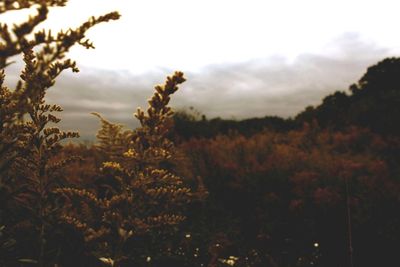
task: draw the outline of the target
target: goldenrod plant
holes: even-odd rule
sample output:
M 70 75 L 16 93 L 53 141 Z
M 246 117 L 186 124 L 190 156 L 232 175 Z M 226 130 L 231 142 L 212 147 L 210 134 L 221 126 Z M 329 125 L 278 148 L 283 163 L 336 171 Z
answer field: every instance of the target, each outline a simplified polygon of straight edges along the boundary
M 101 127 L 96 134 L 97 142 L 95 146 L 101 153 L 104 157 L 104 161 L 111 161 L 120 158 L 123 153 L 127 151 L 129 142 L 128 136 L 132 133 L 128 130 L 123 131 L 124 125 L 110 122 L 101 116 L 99 113 L 93 112 L 92 114 L 99 118 L 101 123 Z
M 127 266 L 132 263 L 141 266 L 148 264 L 158 256 L 168 254 L 168 238 L 176 231 L 176 227 L 185 219 L 184 213 L 185 207 L 193 198 L 191 190 L 185 186 L 182 178 L 173 173 L 168 163 L 174 156 L 174 145 L 167 137 L 173 112 L 169 106 L 170 95 L 174 93 L 185 80 L 182 72 L 175 72 L 173 76 L 168 77 L 166 83 L 155 87 L 156 92 L 149 101 L 149 107 L 146 112 L 139 108 L 135 115 L 142 126 L 136 129 L 123 131 L 120 125 L 110 123 L 99 115 L 102 127 L 98 134 L 99 141 L 98 148 L 111 154 L 110 161 L 103 162 L 102 173 L 102 189 L 92 190 L 72 188 L 60 188 L 55 191 L 69 198 L 70 204 L 65 210 L 64 221 L 83 233 L 88 246 L 97 257 L 115 266 Z M 81 207 L 72 206 L 81 199 Z M 126 147 L 125 151 L 118 154 L 122 147 Z
M 57 161 L 53 159 L 61 149 L 60 141 L 64 139 L 78 137 L 78 132 L 65 132 L 54 126 L 61 120 L 54 114 L 63 110 L 60 106 L 47 104 L 45 99 L 46 91 L 55 84 L 56 79 L 63 70 L 70 69 L 74 72 L 79 72 L 75 62 L 66 58 L 66 54 L 74 44 L 79 44 L 87 48 L 94 48 L 93 44 L 85 37 L 87 30 L 99 23 L 105 22 L 119 18 L 119 14 L 114 12 L 98 17 L 92 17 L 78 28 L 59 32 L 55 35 L 45 30 L 35 31 L 36 27 L 42 22 L 46 20 L 50 7 L 57 6 L 65 6 L 67 0 L 20 0 L 12 1 L 8 0 L 0 2 L 0 14 L 10 11 L 36 7 L 37 14 L 28 18 L 26 22 L 10 26 L 4 23 L 0 23 L 0 189 L 2 193 L 2 198 L 0 223 L 7 234 L 13 233 L 17 248 L 12 255 L 8 255 L 2 263 L 6 266 L 12 266 L 16 261 L 28 263 L 35 263 L 39 266 L 49 266 L 56 263 L 60 251 L 49 247 L 50 231 L 53 227 L 56 206 L 51 192 L 55 185 L 54 175 L 62 170 L 63 166 L 73 159 L 67 158 Z M 10 57 L 23 54 L 25 66 L 15 88 L 10 88 L 4 85 L 5 74 L 5 68 L 12 63 Z

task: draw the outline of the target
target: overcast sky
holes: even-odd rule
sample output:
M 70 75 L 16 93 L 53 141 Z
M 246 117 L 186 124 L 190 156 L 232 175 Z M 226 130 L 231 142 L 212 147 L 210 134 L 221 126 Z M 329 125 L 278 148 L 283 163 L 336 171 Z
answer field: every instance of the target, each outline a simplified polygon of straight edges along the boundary
M 318 104 L 324 96 L 337 90 L 345 90 L 365 73 L 367 67 L 388 56 L 398 56 L 400 52 L 399 15 L 400 2 L 387 0 L 375 1 L 343 0 L 283 0 L 279 1 L 233 0 L 148 0 L 144 1 L 126 0 L 70 0 L 68 7 L 52 9 L 48 20 L 40 26 L 48 28 L 59 29 L 78 25 L 92 15 L 100 15 L 113 10 L 119 11 L 122 16 L 120 20 L 101 25 L 91 30 L 88 37 L 95 43 L 96 49 L 91 51 L 78 47 L 71 51 L 70 56 L 77 61 L 81 70 L 79 74 L 64 73 L 48 94 L 49 101 L 60 103 L 64 106 L 63 126 L 68 129 L 79 129 L 84 137 L 93 136 L 99 122 L 88 113 L 98 111 L 108 118 L 132 126 L 138 125 L 131 116 L 137 105 L 145 106 L 154 84 L 163 82 L 166 75 L 178 70 L 184 71 L 188 80 L 177 93 L 172 102 L 175 108 L 193 107 L 209 117 L 238 118 L 259 117 L 267 115 L 293 116 L 308 105 Z M 22 21 L 31 11 L 8 14 L 0 18 L 2 22 Z M 6 70 L 11 80 L 18 75 L 18 63 Z

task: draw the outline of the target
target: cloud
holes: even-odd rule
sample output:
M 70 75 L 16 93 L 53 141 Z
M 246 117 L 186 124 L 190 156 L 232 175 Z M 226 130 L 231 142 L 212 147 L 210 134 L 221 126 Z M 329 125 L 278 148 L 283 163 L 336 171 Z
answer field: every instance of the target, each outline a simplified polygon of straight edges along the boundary
M 308 105 L 315 105 L 320 103 L 323 97 L 337 90 L 346 90 L 349 85 L 357 81 L 365 72 L 367 67 L 388 56 L 393 56 L 388 49 L 381 48 L 360 38 L 357 34 L 345 34 L 331 43 L 319 54 L 304 54 L 299 56 L 291 62 L 279 56 L 250 60 L 243 63 L 210 65 L 196 72 L 185 72 L 187 80 L 172 99 L 172 106 L 179 109 L 191 106 L 203 113 L 209 118 L 216 117 L 239 119 L 253 117 L 260 117 L 268 115 L 276 115 L 284 117 L 294 116 Z M 132 115 L 138 106 L 147 107 L 146 100 L 153 94 L 153 86 L 164 81 L 166 75 L 172 74 L 172 70 L 160 69 L 139 75 L 122 70 L 110 70 L 88 69 L 82 66 L 80 74 L 63 73 L 57 81 L 56 86 L 49 91 L 47 97 L 49 102 L 59 104 L 64 108 L 62 125 L 64 129 L 78 129 L 84 138 L 93 139 L 99 124 L 97 118 L 89 113 L 95 111 L 101 113 L 106 119 L 124 124 L 132 128 L 139 125 Z
M 188 73 L 189 80 L 183 92 L 177 96 L 179 102 L 196 108 L 210 117 L 220 116 L 227 118 L 244 118 L 256 116 L 275 115 L 286 117 L 293 116 L 309 105 L 319 104 L 324 96 L 337 90 L 346 90 L 349 85 L 357 81 L 365 72 L 367 67 L 390 55 L 388 50 L 377 47 L 373 44 L 363 41 L 357 34 L 345 34 L 326 47 L 326 55 L 316 54 L 302 54 L 290 63 L 283 57 L 273 57 L 254 60 L 237 64 L 208 66 L 198 73 Z

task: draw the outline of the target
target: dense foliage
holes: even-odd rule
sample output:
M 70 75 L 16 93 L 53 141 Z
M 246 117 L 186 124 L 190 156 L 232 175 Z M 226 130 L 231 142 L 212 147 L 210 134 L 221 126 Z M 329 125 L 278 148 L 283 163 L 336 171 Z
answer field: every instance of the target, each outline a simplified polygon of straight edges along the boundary
M 400 202 L 398 196 L 400 188 L 399 173 L 393 171 L 383 157 L 389 144 L 379 136 L 364 129 L 350 128 L 342 132 L 334 132 L 305 125 L 304 129 L 281 133 L 266 131 L 248 137 L 238 134 L 219 136 L 213 139 L 193 139 L 180 145 L 192 159 L 193 169 L 205 179 L 205 184 L 210 194 L 202 214 L 193 214 L 195 223 L 202 219 L 195 231 L 204 231 L 204 225 L 208 225 L 210 243 L 217 235 L 224 235 L 226 246 L 221 253 L 222 259 L 234 254 L 242 259 L 251 258 L 250 266 L 309 266 L 311 261 L 316 266 L 347 266 L 348 259 L 348 245 L 350 234 L 353 241 L 355 263 L 360 266 L 377 266 L 392 262 L 399 262 L 395 252 L 399 244 L 400 232 L 398 227 Z M 349 233 L 347 207 L 349 207 L 353 232 Z

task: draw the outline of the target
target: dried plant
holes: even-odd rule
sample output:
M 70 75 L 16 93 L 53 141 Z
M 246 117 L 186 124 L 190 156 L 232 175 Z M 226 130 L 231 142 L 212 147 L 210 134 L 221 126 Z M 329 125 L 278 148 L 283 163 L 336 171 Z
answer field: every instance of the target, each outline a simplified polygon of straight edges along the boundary
M 63 70 L 70 69 L 74 72 L 78 72 L 75 62 L 65 58 L 68 51 L 75 44 L 79 44 L 87 48 L 93 48 L 93 44 L 85 38 L 86 31 L 97 24 L 108 21 L 118 19 L 118 13 L 114 12 L 97 18 L 93 17 L 76 29 L 69 29 L 54 36 L 50 31 L 41 30 L 34 32 L 35 28 L 48 17 L 49 6 L 64 6 L 67 1 L 35 1 L 22 0 L 18 1 L 3 1 L 0 5 L 0 14 L 12 10 L 28 8 L 37 6 L 37 14 L 21 24 L 14 24 L 11 29 L 7 24 L 0 24 L 0 145 L 0 186 L 7 196 L 4 200 L 12 206 L 1 211 L 0 223 L 13 226 L 16 232 L 23 233 L 22 225 L 25 230 L 32 232 L 37 244 L 32 244 L 30 255 L 20 255 L 29 257 L 41 266 L 45 266 L 48 256 L 46 245 L 47 232 L 51 225 L 54 211 L 54 203 L 50 201 L 52 197 L 50 193 L 55 182 L 53 178 L 56 172 L 60 172 L 63 166 L 74 159 L 67 158 L 55 162 L 54 157 L 61 149 L 60 141 L 64 139 L 78 137 L 78 132 L 65 132 L 54 126 L 61 120 L 54 113 L 63 111 L 60 106 L 47 104 L 45 100 L 46 91 L 55 84 L 55 80 Z M 4 86 L 4 69 L 10 64 L 9 57 L 23 54 L 25 65 L 15 89 Z
M 97 140 L 96 148 L 104 155 L 105 159 L 104 161 L 111 161 L 115 160 L 119 158 L 128 150 L 129 138 L 131 131 L 127 130 L 128 131 L 123 131 L 124 126 L 120 124 L 112 123 L 105 119 L 99 114 L 95 112 L 91 113 L 98 117 L 101 123 L 101 127 L 98 131 L 96 136 Z
M 176 175 L 168 168 L 168 163 L 174 155 L 174 144 L 166 137 L 170 126 L 172 111 L 168 105 L 171 95 L 178 89 L 178 85 L 185 81 L 182 72 L 176 72 L 173 76 L 169 77 L 163 86 L 159 85 L 155 87 L 156 92 L 149 101 L 149 107 L 146 113 L 139 108 L 135 115 L 139 120 L 142 126 L 136 129 L 124 131 L 120 125 L 110 123 L 97 114 L 103 124 L 98 134 L 99 141 L 98 148 L 103 151 L 109 153 L 111 161 L 103 162 L 103 189 L 91 192 L 85 189 L 61 188 L 56 191 L 65 195 L 71 200 L 69 210 L 63 218 L 68 223 L 84 233 L 85 239 L 99 257 L 110 259 L 116 267 L 126 261 L 144 264 L 149 256 L 156 257 L 160 251 L 150 253 L 151 245 L 161 248 L 163 243 L 162 238 L 174 232 L 175 227 L 186 218 L 183 214 L 184 208 L 192 199 L 192 194 L 190 189 L 184 185 L 182 178 Z M 74 209 L 72 205 L 78 199 L 82 200 L 81 206 Z

